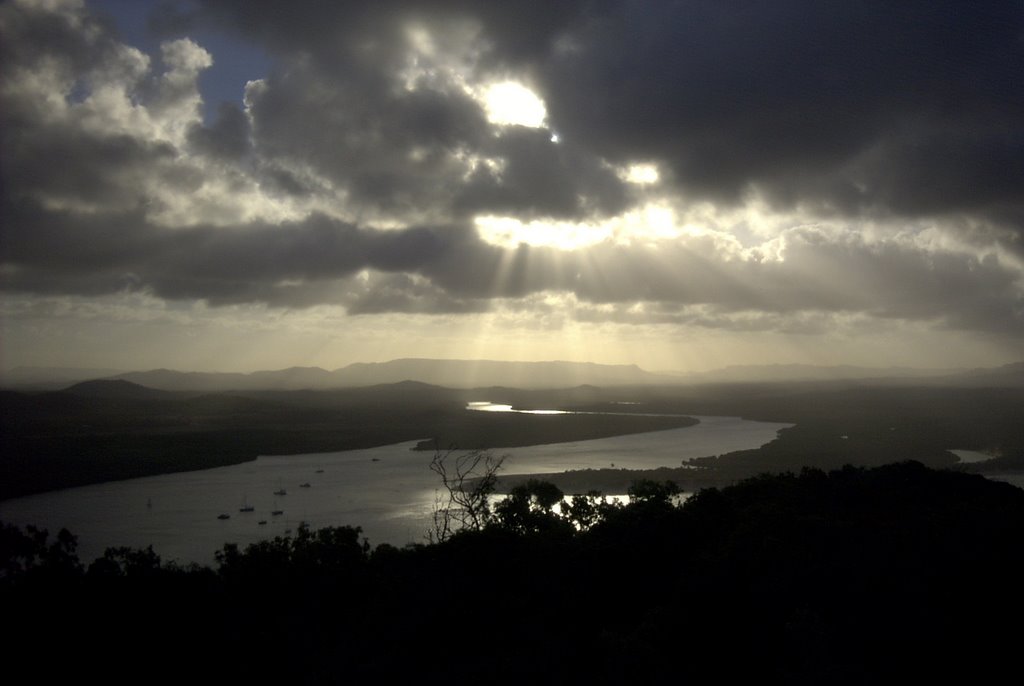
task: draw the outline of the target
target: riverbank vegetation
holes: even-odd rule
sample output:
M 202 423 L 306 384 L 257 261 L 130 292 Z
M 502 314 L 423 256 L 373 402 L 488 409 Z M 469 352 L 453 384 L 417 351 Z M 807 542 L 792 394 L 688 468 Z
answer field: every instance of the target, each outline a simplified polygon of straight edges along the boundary
M 190 682 L 293 683 L 435 683 L 470 680 L 486 683 L 660 683 L 671 681 L 858 684 L 960 678 L 976 684 L 1015 667 L 1018 637 L 1011 630 L 1024 611 L 1019 585 L 1024 570 L 1024 490 L 975 476 L 905 464 L 760 476 L 723 489 L 704 489 L 679 507 L 672 504 L 670 485 L 638 482 L 629 506 L 608 506 L 587 497 L 558 515 L 551 486 L 535 481 L 504 502 L 482 524 L 431 545 L 372 547 L 354 527 L 309 530 L 245 547 L 224 545 L 213 568 L 175 566 L 148 550 L 113 549 L 89 565 L 77 559 L 73 537 L 0 527 L 0 603 L 6 611 L 2 638 L 10 669 L 29 666 L 53 679 Z
M 933 467 L 984 473 L 1024 470 L 1024 388 L 890 385 L 861 382 L 732 384 L 701 386 L 651 386 L 530 390 L 503 388 L 449 389 L 413 382 L 331 391 L 275 391 L 202 394 L 153 390 L 123 381 L 85 383 L 60 392 L 30 394 L 0 391 L 0 499 L 53 489 L 119 479 L 236 464 L 264 455 L 327 452 L 371 447 L 407 441 L 421 441 L 418 448 L 494 449 L 582 440 L 689 426 L 694 415 L 724 415 L 795 424 L 762 448 L 709 456 L 644 475 L 618 468 L 549 476 L 565 491 L 599 490 L 622 493 L 635 478 L 672 479 L 687 490 L 726 485 L 765 471 L 798 471 L 806 466 L 829 470 L 848 464 L 870 466 L 911 459 Z M 600 414 L 541 415 L 466 411 L 466 402 L 483 400 L 531 409 L 558 409 Z M 999 456 L 990 462 L 960 465 L 950 448 L 976 450 Z M 506 490 L 528 476 L 501 486 Z
M 32 393 L 0 391 L 0 499 L 49 490 L 129 478 L 237 464 L 264 455 L 315 453 L 366 448 L 408 441 L 422 441 L 420 448 L 431 451 L 437 446 L 471 449 L 511 447 L 600 438 L 689 426 L 696 422 L 690 417 L 567 415 L 543 415 L 465 411 L 467 399 L 479 399 L 472 393 L 411 382 L 347 390 L 199 394 L 159 391 L 121 382 L 95 382 L 62 392 Z
M 608 468 L 576 471 L 543 476 L 570 493 L 593 489 L 623 494 L 631 481 L 640 477 L 657 480 L 673 480 L 688 492 L 711 486 L 723 486 L 762 472 L 800 471 L 804 466 L 833 471 L 847 464 L 870 467 L 912 459 L 931 467 L 983 474 L 1024 471 L 1024 388 L 940 388 L 921 386 L 877 386 L 843 383 L 808 383 L 804 384 L 736 384 L 705 387 L 651 388 L 616 393 L 615 397 L 635 401 L 629 404 L 602 402 L 568 403 L 569 408 L 590 411 L 611 408 L 623 412 L 689 413 L 695 415 L 737 415 L 747 419 L 795 424 L 780 431 L 776 439 L 759 448 L 703 457 L 679 465 L 643 472 Z M 994 460 L 969 464 L 960 464 L 950 448 L 977 450 L 997 456 Z M 535 474 L 500 479 L 499 488 L 504 491 Z

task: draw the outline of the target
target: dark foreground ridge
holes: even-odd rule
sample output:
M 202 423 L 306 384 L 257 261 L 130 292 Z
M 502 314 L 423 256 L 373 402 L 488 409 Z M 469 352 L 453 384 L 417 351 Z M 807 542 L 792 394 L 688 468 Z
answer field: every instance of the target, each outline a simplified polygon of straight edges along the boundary
M 7 670 L 32 665 L 52 681 L 68 677 L 81 681 L 212 683 L 661 683 L 668 682 L 861 684 L 935 679 L 983 683 L 1015 671 L 1020 640 L 1013 628 L 1024 614 L 1024 490 L 972 475 L 930 470 L 915 462 L 876 467 L 760 476 L 727 488 L 703 490 L 681 506 L 672 505 L 670 488 L 650 482 L 635 485 L 633 505 L 603 508 L 581 498 L 568 516 L 555 515 L 546 508 L 556 494 L 542 484 L 529 484 L 481 530 L 457 534 L 437 545 L 371 548 L 354 527 L 308 530 L 248 547 L 224 546 L 215 569 L 164 564 L 151 550 L 112 550 L 85 568 L 74 555 L 74 538 L 0 527 L 0 588 Z

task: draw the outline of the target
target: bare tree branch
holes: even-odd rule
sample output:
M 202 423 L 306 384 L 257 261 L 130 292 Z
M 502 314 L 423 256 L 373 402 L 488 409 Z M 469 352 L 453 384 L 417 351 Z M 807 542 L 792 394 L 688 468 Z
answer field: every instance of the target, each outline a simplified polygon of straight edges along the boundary
M 493 516 L 488 498 L 495 491 L 498 471 L 507 456 L 495 457 L 488 451 L 476 450 L 456 455 L 456 448 L 451 448 L 446 451 L 436 449 L 429 468 L 440 476 L 444 492 L 438 493 L 433 514 L 433 529 L 427 535 L 432 542 L 442 542 L 461 530 L 480 530 L 489 524 Z

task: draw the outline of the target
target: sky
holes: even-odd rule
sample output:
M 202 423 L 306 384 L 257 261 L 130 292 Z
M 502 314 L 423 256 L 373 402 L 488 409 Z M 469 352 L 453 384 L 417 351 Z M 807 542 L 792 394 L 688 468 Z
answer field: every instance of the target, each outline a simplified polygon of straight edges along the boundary
M 0 8 L 0 365 L 244 371 L 422 357 L 635 363 L 647 369 L 697 371 L 735 364 L 794 363 L 937 367 L 991 366 L 1024 359 L 1024 4 L 1020 2 L 753 0 L 376 1 L 178 0 L 5 0 Z

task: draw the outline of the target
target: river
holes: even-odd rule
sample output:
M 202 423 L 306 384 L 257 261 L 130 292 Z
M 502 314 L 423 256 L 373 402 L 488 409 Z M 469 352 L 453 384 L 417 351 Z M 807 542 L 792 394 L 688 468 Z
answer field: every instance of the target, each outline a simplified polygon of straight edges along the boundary
M 223 542 L 243 545 L 292 531 L 303 521 L 313 527 L 359 525 L 371 544 L 425 542 L 440 479 L 428 469 L 431 453 L 411 450 L 416 441 L 368 449 L 316 454 L 268 456 L 237 465 L 91 485 L 0 502 L 0 520 L 19 525 L 33 524 L 56 533 L 62 526 L 78 536 L 80 559 L 90 562 L 110 546 L 152 547 L 166 560 L 210 564 Z M 748 421 L 734 417 L 698 417 L 700 423 L 690 427 L 592 440 L 495 450 L 496 455 L 508 454 L 501 474 L 545 473 L 612 466 L 635 469 L 676 466 L 692 458 L 754 448 L 772 440 L 786 424 Z M 244 503 L 253 507 L 253 512 L 239 512 Z M 273 495 L 283 488 L 287 495 Z

